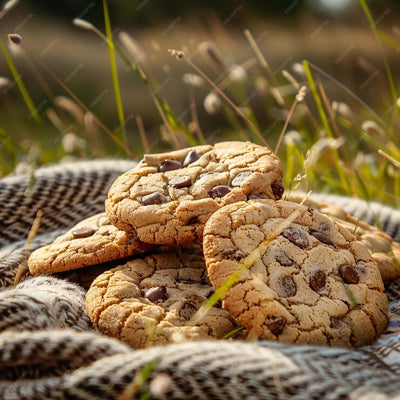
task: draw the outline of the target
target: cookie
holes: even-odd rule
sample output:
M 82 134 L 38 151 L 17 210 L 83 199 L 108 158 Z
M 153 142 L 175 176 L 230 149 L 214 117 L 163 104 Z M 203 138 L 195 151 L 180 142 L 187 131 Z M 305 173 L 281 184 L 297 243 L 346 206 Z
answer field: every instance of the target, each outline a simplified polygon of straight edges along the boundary
M 174 245 L 201 241 L 204 225 L 210 215 L 224 205 L 254 197 L 276 199 L 281 198 L 283 191 L 282 179 L 283 171 L 280 160 L 267 148 L 247 142 L 222 142 L 214 146 L 204 145 L 166 153 L 145 155 L 138 166 L 119 177 L 111 187 L 106 204 L 106 211 L 110 221 L 120 229 L 127 231 L 135 230 L 140 240 L 150 243 Z
M 356 347 L 370 343 L 380 336 L 388 322 L 388 305 L 379 271 L 367 248 L 345 229 L 317 211 L 295 203 L 285 201 L 255 200 L 226 206 L 212 215 L 205 226 L 203 243 L 205 260 L 211 281 L 215 289 L 223 287 L 223 307 L 231 313 L 239 324 L 245 327 L 256 337 L 290 343 Z
M 400 243 L 395 241 L 387 234 L 376 227 L 369 224 L 352 216 L 338 206 L 309 198 L 304 199 L 304 194 L 298 193 L 292 193 L 288 196 L 288 200 L 300 203 L 304 201 L 304 205 L 311 207 L 332 218 L 338 223 L 348 230 L 360 241 L 366 246 L 371 253 L 373 259 L 377 264 L 381 274 L 382 280 L 386 282 L 400 277 Z
M 105 334 L 119 339 L 135 348 L 143 348 L 150 345 L 164 344 L 176 341 L 198 340 L 220 338 L 232 331 L 236 326 L 228 311 L 212 306 L 203 317 L 194 319 L 194 315 L 214 291 L 209 281 L 202 251 L 200 246 L 191 247 L 168 247 L 163 252 L 132 260 L 125 264 L 105 272 L 94 280 L 86 295 L 86 310 L 95 327 Z
M 49 245 L 40 248 L 34 251 L 29 257 L 28 264 L 30 272 L 34 275 L 67 271 L 126 257 L 138 253 L 149 250 L 151 246 L 141 242 L 133 232 L 129 234 L 123 231 L 119 231 L 116 227 L 110 224 L 104 212 L 82 221 L 72 228 Z

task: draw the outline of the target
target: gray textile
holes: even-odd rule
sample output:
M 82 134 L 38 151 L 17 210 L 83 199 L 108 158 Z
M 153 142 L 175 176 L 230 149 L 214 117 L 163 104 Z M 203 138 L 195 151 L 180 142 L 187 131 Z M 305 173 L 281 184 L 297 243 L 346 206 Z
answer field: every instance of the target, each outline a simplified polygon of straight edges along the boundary
M 225 341 L 215 341 L 177 344 L 136 351 L 116 340 L 103 336 L 91 328 L 90 322 L 84 312 L 84 290 L 69 282 L 52 277 L 29 278 L 14 287 L 14 279 L 22 271 L 30 251 L 50 241 L 77 221 L 103 210 L 107 190 L 116 176 L 133 166 L 134 162 L 103 160 L 67 164 L 39 169 L 36 173 L 36 180 L 29 196 L 24 195 L 28 178 L 24 176 L 4 178 L 0 183 L 0 399 L 124 399 L 139 398 L 146 390 L 153 398 L 170 399 L 377 399 L 400 399 L 400 295 L 400 283 L 395 281 L 388 288 L 391 318 L 387 332 L 373 345 L 353 351 L 343 349 L 312 346 L 292 346 L 269 342 L 246 343 Z M 362 201 L 338 196 L 318 195 L 318 198 L 340 205 L 353 214 L 373 222 L 372 211 L 380 220 L 384 229 L 399 241 L 400 212 L 378 204 L 367 205 Z M 38 209 L 43 212 L 40 230 L 28 249 L 25 241 Z

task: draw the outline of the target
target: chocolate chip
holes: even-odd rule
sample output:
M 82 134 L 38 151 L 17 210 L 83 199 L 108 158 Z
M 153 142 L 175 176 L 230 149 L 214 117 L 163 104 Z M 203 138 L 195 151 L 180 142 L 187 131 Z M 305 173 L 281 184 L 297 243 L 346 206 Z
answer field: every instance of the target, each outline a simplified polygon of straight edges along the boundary
M 180 188 L 187 187 L 191 186 L 192 182 L 191 177 L 189 176 L 182 176 L 170 180 L 169 183 L 172 187 L 176 188 Z
M 271 184 L 271 188 L 276 201 L 277 200 L 281 199 L 282 196 L 284 192 L 284 187 L 282 183 L 278 181 L 275 181 L 275 182 Z
M 219 185 L 215 186 L 208 191 L 209 196 L 214 199 L 217 198 L 221 198 L 228 194 L 230 192 L 230 188 L 228 186 L 222 185 Z
M 318 291 L 325 287 L 326 283 L 326 273 L 317 267 L 311 267 L 310 270 L 310 277 L 309 284 L 311 288 L 315 291 Z
M 221 255 L 225 258 L 238 261 L 239 261 L 246 256 L 245 255 L 241 250 L 234 248 L 227 248 L 229 249 L 224 249 L 221 253 Z
M 158 192 L 154 192 L 154 193 L 149 194 L 142 197 L 142 203 L 145 205 L 149 205 L 162 204 L 167 202 L 167 200 L 165 196 Z
M 146 291 L 143 297 L 154 303 L 157 303 L 162 302 L 168 299 L 167 291 L 165 286 L 156 286 L 158 287 L 153 287 L 147 290 Z
M 275 255 L 275 259 L 280 265 L 285 266 L 289 266 L 293 265 L 293 260 L 289 258 L 283 250 L 281 250 Z
M 282 233 L 283 238 L 284 237 L 297 246 L 303 249 L 307 247 L 308 247 L 309 243 L 308 239 L 306 235 L 301 229 L 294 227 L 288 227 L 290 228 L 286 228 Z
M 359 281 L 359 279 L 356 271 L 352 266 L 348 265 L 342 265 L 339 270 L 341 276 L 345 283 L 352 284 L 357 284 Z
M 96 231 L 95 229 L 88 227 L 84 227 L 73 231 L 72 233 L 73 237 L 77 239 L 80 238 L 84 238 L 92 236 Z
M 280 294 L 284 297 L 291 297 L 296 295 L 297 289 L 296 285 L 292 277 L 290 276 L 283 276 L 281 279 L 280 284 L 284 292 Z
M 174 170 L 182 168 L 182 166 L 183 166 L 181 162 L 174 160 L 166 160 L 160 164 L 158 168 L 158 172 L 165 172 Z
M 183 167 L 189 166 L 188 165 L 193 163 L 199 159 L 200 157 L 200 155 L 195 151 L 190 151 L 186 156 L 183 162 Z
M 321 242 L 325 244 L 334 246 L 334 244 L 332 240 L 325 234 L 323 232 L 317 231 L 310 231 L 310 234 L 320 241 Z
M 186 320 L 190 320 L 191 317 L 195 314 L 198 309 L 194 304 L 190 302 L 186 302 L 182 307 L 179 313 L 180 316 Z
M 248 177 L 253 174 L 252 173 L 251 171 L 246 171 L 242 172 L 237 175 L 232 179 L 231 184 L 232 187 L 238 187 L 245 181 L 247 177 Z
M 278 336 L 283 332 L 286 324 L 286 319 L 283 317 L 268 317 L 265 322 L 266 325 L 273 335 Z

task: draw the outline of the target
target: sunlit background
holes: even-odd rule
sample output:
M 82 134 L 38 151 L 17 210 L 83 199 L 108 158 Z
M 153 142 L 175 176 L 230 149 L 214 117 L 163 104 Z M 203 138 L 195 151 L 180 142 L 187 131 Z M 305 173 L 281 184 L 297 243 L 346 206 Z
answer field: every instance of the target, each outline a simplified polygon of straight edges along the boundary
M 5 61 L 4 52 L 0 55 L 0 127 L 3 139 L 3 149 L 11 140 L 17 149 L 18 161 L 35 159 L 38 165 L 67 157 L 122 157 L 127 156 L 92 118 L 83 118 L 88 109 L 112 132 L 120 136 L 137 158 L 146 150 L 157 151 L 175 147 L 154 100 L 155 95 L 165 100 L 177 121 L 194 132 L 195 137 L 214 142 L 228 138 L 247 138 L 244 124 L 227 111 L 226 103 L 212 93 L 213 87 L 188 64 L 170 56 L 168 49 L 183 50 L 190 61 L 203 71 L 214 85 L 219 85 L 243 112 L 253 118 L 264 138 L 274 147 L 286 119 L 291 101 L 302 84 L 307 83 L 302 62 L 307 59 L 316 82 L 322 84 L 328 100 L 351 112 L 362 110 L 363 118 L 389 120 L 393 103 L 381 50 L 360 3 L 356 0 L 214 1 L 191 2 L 146 0 L 136 1 L 108 1 L 113 41 L 123 49 L 127 57 L 144 71 L 151 85 L 146 85 L 115 52 L 123 111 L 123 117 L 118 111 L 107 42 L 93 31 L 72 23 L 74 19 L 86 20 L 103 34 L 105 30 L 103 4 L 99 1 L 68 1 L 58 2 L 21 0 L 0 21 L 1 39 L 16 68 L 17 80 Z M 399 80 L 400 27 L 398 2 L 382 1 L 369 1 L 368 5 L 381 36 L 385 53 L 395 81 Z M 57 79 L 69 88 L 86 107 L 86 111 L 68 103 L 71 98 Z M 23 82 L 32 100 L 34 111 L 29 110 L 21 95 L 19 81 Z M 14 45 L 7 40 L 8 33 L 18 33 L 22 38 L 22 45 Z M 309 92 L 306 97 L 311 113 L 316 109 Z M 12 170 L 16 161 L 5 158 L 10 164 L 9 171 L 3 166 L 3 174 Z M 289 131 L 296 122 L 296 114 L 288 125 Z M 245 34 L 246 29 L 255 42 L 251 44 Z M 48 74 L 47 68 L 54 72 L 56 79 Z

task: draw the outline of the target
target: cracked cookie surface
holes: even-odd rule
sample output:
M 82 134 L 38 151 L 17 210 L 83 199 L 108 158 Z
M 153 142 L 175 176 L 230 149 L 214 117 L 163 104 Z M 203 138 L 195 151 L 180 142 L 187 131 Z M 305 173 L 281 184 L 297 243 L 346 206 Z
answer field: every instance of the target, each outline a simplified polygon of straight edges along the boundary
M 261 338 L 291 343 L 357 347 L 371 343 L 385 330 L 388 318 L 388 305 L 379 271 L 368 250 L 350 232 L 319 212 L 292 202 L 264 200 L 256 200 L 227 205 L 212 215 L 205 226 L 203 243 L 205 259 L 211 282 L 215 288 L 226 287 L 222 298 L 224 307 L 233 315 L 237 322 L 249 330 L 251 335 Z
M 147 346 L 182 341 L 221 338 L 236 327 L 234 320 L 227 311 L 215 306 L 210 308 L 202 317 L 193 319 L 194 315 L 214 291 L 208 278 L 201 247 L 193 245 L 185 247 L 165 247 L 161 253 L 154 253 L 143 258 L 138 258 L 103 273 L 94 280 L 86 295 L 86 305 L 87 313 L 95 326 L 103 333 L 119 339 L 135 348 L 143 348 Z
M 349 231 L 368 248 L 372 255 L 373 260 L 376 262 L 384 282 L 386 282 L 400 277 L 400 243 L 394 241 L 392 237 L 378 228 L 352 216 L 338 206 L 321 201 L 317 201 L 308 197 L 303 204 L 309 207 L 316 209 L 322 213 L 332 218 L 338 223 Z M 289 195 L 288 200 L 299 203 L 303 201 L 304 197 L 302 194 L 294 193 Z
M 110 224 L 105 213 L 101 213 L 84 220 L 80 222 L 64 234 L 55 239 L 53 243 L 35 250 L 29 258 L 28 263 L 31 274 L 35 275 L 40 274 L 53 273 L 71 270 L 102 263 L 126 257 L 149 250 L 151 246 L 140 241 L 134 233 L 128 233 L 124 231 L 119 231 L 114 225 Z
M 277 199 L 281 198 L 283 191 L 282 179 L 283 169 L 280 161 L 268 148 L 247 142 L 222 142 L 213 146 L 209 145 L 198 146 L 166 153 L 145 155 L 142 161 L 133 169 L 120 176 L 110 188 L 106 202 L 106 211 L 110 221 L 120 229 L 127 231 L 134 229 L 141 240 L 148 243 L 167 244 L 181 244 L 201 241 L 204 225 L 210 215 L 224 205 L 246 200 L 251 197 Z

